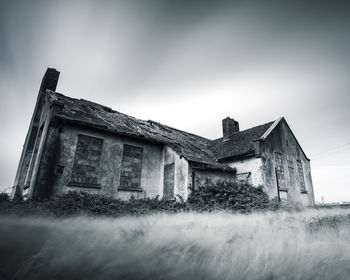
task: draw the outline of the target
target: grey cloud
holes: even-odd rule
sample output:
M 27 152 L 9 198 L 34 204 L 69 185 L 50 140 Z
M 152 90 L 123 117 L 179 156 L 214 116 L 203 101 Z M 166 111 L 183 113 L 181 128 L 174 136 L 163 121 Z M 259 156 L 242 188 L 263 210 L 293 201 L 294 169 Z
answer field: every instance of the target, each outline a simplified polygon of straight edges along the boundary
M 1 129 L 9 134 L 1 144 L 1 166 L 8 164 L 8 168 L 0 170 L 0 184 L 5 185 L 11 184 L 42 75 L 47 67 L 55 67 L 62 72 L 57 91 L 76 97 L 91 99 L 118 108 L 125 108 L 125 113 L 136 111 L 156 120 L 170 119 L 173 126 L 187 129 L 188 119 L 195 115 L 198 120 L 191 120 L 197 133 L 215 138 L 219 129 L 211 127 L 227 114 L 243 116 L 242 124 L 247 126 L 257 124 L 283 114 L 290 120 L 306 150 L 312 155 L 350 137 L 347 127 L 350 120 L 349 105 L 350 39 L 348 32 L 350 26 L 349 1 L 301 1 L 223 1 L 153 0 L 97 1 L 93 0 L 75 1 L 0 1 L 0 92 L 2 100 L 0 118 Z M 158 115 L 152 115 L 154 109 L 162 106 L 171 109 L 187 107 L 181 113 L 184 117 L 164 116 L 170 111 L 160 110 Z M 205 89 L 210 88 L 217 99 L 209 99 L 208 104 L 200 104 L 204 93 L 194 89 Z M 184 103 L 199 101 L 192 109 Z M 177 103 L 169 105 L 167 99 Z M 197 125 L 203 120 L 206 125 Z M 148 104 L 140 110 L 141 104 Z M 238 85 L 231 85 L 234 80 Z

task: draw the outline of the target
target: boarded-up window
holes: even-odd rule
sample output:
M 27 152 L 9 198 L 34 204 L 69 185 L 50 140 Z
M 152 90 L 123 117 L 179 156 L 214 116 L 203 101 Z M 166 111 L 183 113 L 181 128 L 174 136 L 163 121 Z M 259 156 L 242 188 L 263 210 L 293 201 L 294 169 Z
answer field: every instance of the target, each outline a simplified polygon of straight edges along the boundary
M 306 187 L 305 184 L 303 168 L 302 164 L 300 160 L 297 160 L 297 166 L 299 178 L 300 190 L 302 191 L 306 191 Z
M 276 179 L 278 184 L 278 188 L 284 190 L 282 189 L 286 189 L 285 178 L 284 169 L 283 167 L 282 154 L 278 152 L 275 152 L 276 171 Z
M 71 182 L 68 184 L 71 185 L 89 187 L 93 187 L 98 186 L 99 182 L 98 181 L 99 169 L 101 158 L 103 142 L 103 139 L 101 139 L 84 135 L 78 135 L 78 139 L 73 167 L 72 174 Z
M 172 164 L 166 164 L 164 167 L 164 184 L 163 197 L 167 199 L 170 199 L 174 197 L 174 173 L 175 167 L 174 163 L 170 163 Z
M 275 159 L 277 168 L 279 168 L 283 167 L 282 158 L 282 157 L 281 153 L 277 152 L 275 152 Z
M 141 183 L 142 161 L 143 152 L 143 148 L 125 144 L 123 149 L 122 162 L 122 167 L 120 181 L 120 189 L 140 189 Z
M 278 187 L 280 190 L 284 190 L 288 189 L 286 187 L 285 181 L 284 170 L 282 169 L 276 169 L 276 175 L 277 179 Z
M 289 171 L 290 182 L 293 182 L 295 179 L 294 168 L 290 166 L 288 167 Z M 292 183 L 291 184 L 292 186 Z

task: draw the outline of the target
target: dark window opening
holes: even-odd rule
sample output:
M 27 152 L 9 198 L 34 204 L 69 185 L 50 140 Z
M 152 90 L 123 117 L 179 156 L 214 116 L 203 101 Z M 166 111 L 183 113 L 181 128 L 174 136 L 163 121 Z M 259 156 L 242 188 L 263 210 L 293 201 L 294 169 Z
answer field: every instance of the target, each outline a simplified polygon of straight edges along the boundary
M 300 190 L 302 193 L 306 193 L 306 188 L 304 176 L 303 168 L 302 164 L 300 160 L 297 160 L 297 167 L 299 178 Z
M 283 167 L 282 158 L 282 154 L 279 152 L 275 152 L 275 159 L 277 168 L 279 168 Z
M 122 162 L 122 166 L 119 189 L 130 190 L 140 190 L 141 184 L 142 162 L 143 148 L 125 144 L 123 148 Z
M 175 164 L 173 163 L 169 164 L 165 164 L 164 169 L 164 181 L 163 198 L 167 199 L 171 199 L 174 198 L 174 180 Z
M 284 171 L 282 158 L 282 154 L 278 152 L 275 152 L 276 171 L 276 180 L 278 185 L 278 189 L 281 190 L 287 190 L 287 188 L 285 182 L 285 176 Z
M 74 186 L 91 187 L 99 187 L 99 182 L 98 178 L 103 144 L 103 139 L 88 136 L 84 135 L 78 135 L 78 139 L 75 156 L 72 173 L 71 181 L 68 185 Z
M 284 173 L 283 168 L 282 170 L 276 169 L 276 173 L 278 185 L 279 190 L 287 190 L 285 182 Z
M 64 171 L 64 166 L 62 165 L 56 165 L 55 168 L 55 175 L 62 175 Z

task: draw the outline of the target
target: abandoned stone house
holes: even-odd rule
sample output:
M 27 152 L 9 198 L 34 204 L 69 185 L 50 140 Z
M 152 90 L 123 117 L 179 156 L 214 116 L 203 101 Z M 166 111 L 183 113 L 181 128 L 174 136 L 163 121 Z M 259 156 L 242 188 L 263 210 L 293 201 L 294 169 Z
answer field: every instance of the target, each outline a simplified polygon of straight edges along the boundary
M 314 205 L 314 198 L 309 159 L 307 157 L 284 118 L 240 131 L 238 122 L 228 117 L 222 120 L 223 137 L 211 140 L 152 121 L 144 121 L 115 111 L 105 106 L 82 99 L 74 99 L 55 92 L 60 72 L 50 67 L 44 75 L 38 96 L 37 101 L 23 149 L 14 184 L 14 193 L 27 199 L 33 197 L 45 197 L 70 191 L 86 191 L 122 199 L 152 197 L 174 198 L 178 195 L 186 199 L 191 191 L 202 186 L 208 178 L 213 181 L 241 181 L 257 186 L 262 185 L 270 198 L 278 197 L 282 200 L 287 200 L 305 205 Z

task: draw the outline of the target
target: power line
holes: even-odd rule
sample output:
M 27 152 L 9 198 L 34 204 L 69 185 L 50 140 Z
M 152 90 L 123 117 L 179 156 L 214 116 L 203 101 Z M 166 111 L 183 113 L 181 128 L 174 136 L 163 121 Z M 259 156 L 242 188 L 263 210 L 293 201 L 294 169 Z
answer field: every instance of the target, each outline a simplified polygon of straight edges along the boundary
M 311 158 L 314 160 L 317 160 L 321 158 L 328 157 L 339 154 L 340 153 L 347 152 L 345 151 L 350 151 L 350 149 L 348 148 L 344 148 L 346 149 L 339 149 L 341 150 L 326 152 L 328 153 L 317 156 Z
M 333 155 L 332 154 L 343 152 L 349 150 L 350 150 L 350 143 L 349 143 L 336 147 L 332 148 L 326 151 L 324 151 L 315 155 L 312 157 L 313 159 L 329 155 L 329 154 Z
M 322 167 L 337 166 L 349 166 L 350 168 L 350 163 L 349 163 L 341 162 L 343 163 L 338 163 L 322 164 L 314 164 L 310 165 L 313 167 L 311 168 L 318 167 Z

